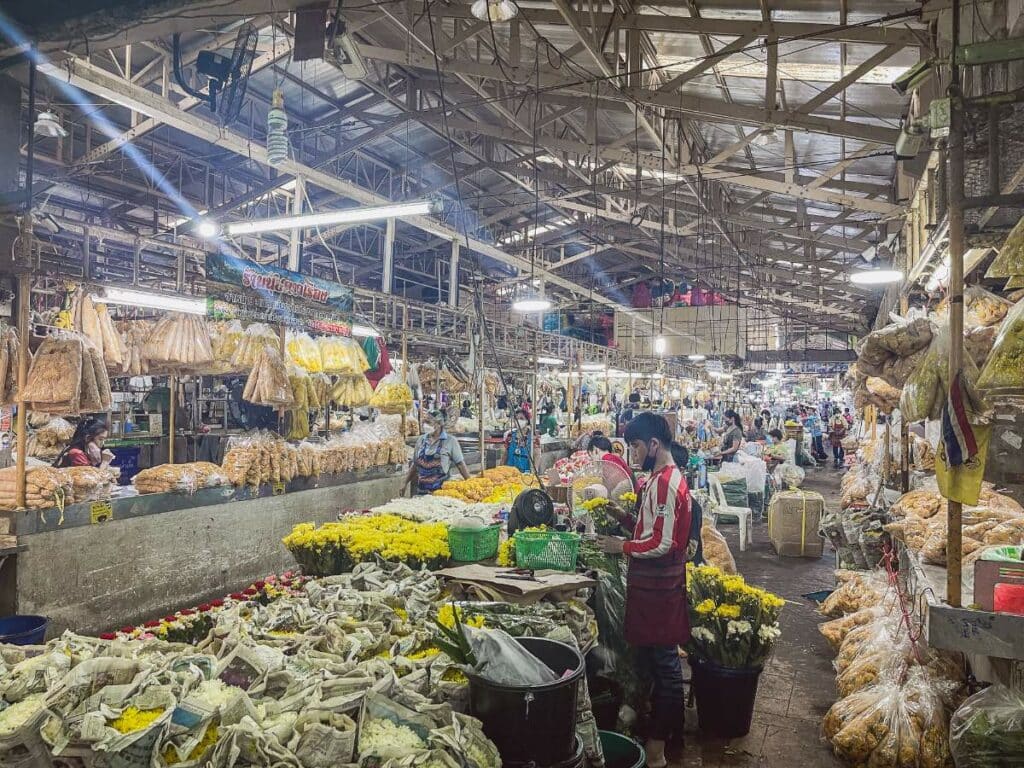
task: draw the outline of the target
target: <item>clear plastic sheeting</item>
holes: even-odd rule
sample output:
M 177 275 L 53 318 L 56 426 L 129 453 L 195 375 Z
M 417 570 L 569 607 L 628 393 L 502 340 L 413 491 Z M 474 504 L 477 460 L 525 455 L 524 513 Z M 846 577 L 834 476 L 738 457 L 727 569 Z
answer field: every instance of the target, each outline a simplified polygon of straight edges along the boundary
M 1003 685 L 995 684 L 967 699 L 955 712 L 950 723 L 950 742 L 952 754 L 957 768 L 1024 768 L 1024 695 Z

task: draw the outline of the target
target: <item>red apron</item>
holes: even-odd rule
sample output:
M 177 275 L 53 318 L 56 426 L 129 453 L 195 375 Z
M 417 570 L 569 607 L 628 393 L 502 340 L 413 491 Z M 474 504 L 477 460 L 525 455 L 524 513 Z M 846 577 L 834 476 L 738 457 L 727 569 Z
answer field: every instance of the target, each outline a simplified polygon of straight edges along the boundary
M 675 549 L 664 556 L 657 558 L 644 558 L 628 557 L 628 564 L 625 615 L 625 636 L 628 643 L 634 646 L 673 646 L 685 644 L 689 639 L 689 626 L 686 595 L 686 550 Z M 650 478 L 655 484 L 655 492 L 661 492 L 656 478 Z M 663 505 L 668 499 L 658 498 L 658 504 Z M 638 519 L 637 526 L 642 525 L 642 520 Z

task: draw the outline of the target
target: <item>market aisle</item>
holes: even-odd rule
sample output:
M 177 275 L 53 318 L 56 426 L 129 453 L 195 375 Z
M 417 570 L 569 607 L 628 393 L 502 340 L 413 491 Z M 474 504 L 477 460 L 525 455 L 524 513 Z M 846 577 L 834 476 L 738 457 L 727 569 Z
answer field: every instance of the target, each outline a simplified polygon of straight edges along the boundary
M 828 549 L 820 560 L 778 557 L 769 545 L 766 523 L 755 524 L 754 543 L 740 553 L 736 525 L 722 525 L 721 529 L 728 540 L 739 570 L 749 583 L 769 589 L 788 600 L 781 619 L 782 636 L 761 680 L 751 732 L 745 738 L 729 741 L 702 739 L 696 730 L 696 710 L 687 709 L 687 744 L 684 754 L 672 764 L 676 766 L 711 768 L 741 767 L 782 768 L 798 764 L 802 768 L 832 768 L 840 765 L 820 736 L 822 718 L 836 698 L 832 653 L 817 628 L 820 618 L 813 604 L 801 595 L 833 587 L 833 554 Z M 822 493 L 829 507 L 838 505 L 840 472 L 824 469 L 809 471 L 804 487 Z

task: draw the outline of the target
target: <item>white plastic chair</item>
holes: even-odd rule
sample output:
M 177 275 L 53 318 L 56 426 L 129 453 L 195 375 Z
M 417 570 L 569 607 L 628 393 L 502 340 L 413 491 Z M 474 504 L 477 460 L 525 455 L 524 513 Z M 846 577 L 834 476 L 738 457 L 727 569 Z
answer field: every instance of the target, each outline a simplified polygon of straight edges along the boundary
M 709 474 L 709 481 L 711 497 L 714 503 L 713 516 L 716 527 L 717 527 L 719 515 L 732 515 L 738 517 L 739 527 L 740 551 L 746 551 L 748 541 L 753 542 L 753 528 L 752 524 L 753 512 L 749 507 L 741 507 L 728 505 L 723 488 L 719 479 L 713 474 Z

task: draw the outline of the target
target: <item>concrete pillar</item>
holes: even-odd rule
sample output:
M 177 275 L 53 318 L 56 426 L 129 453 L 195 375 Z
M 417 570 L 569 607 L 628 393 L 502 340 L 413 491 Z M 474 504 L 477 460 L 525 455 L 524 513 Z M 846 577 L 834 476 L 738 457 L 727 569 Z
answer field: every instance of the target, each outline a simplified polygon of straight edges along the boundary
M 458 307 L 459 301 L 459 273 L 460 243 L 456 240 L 452 240 L 449 270 L 449 283 L 448 304 L 452 307 Z
M 386 222 L 383 261 L 382 284 L 381 291 L 386 294 L 392 293 L 393 283 L 393 264 L 395 233 L 395 218 L 389 218 Z

